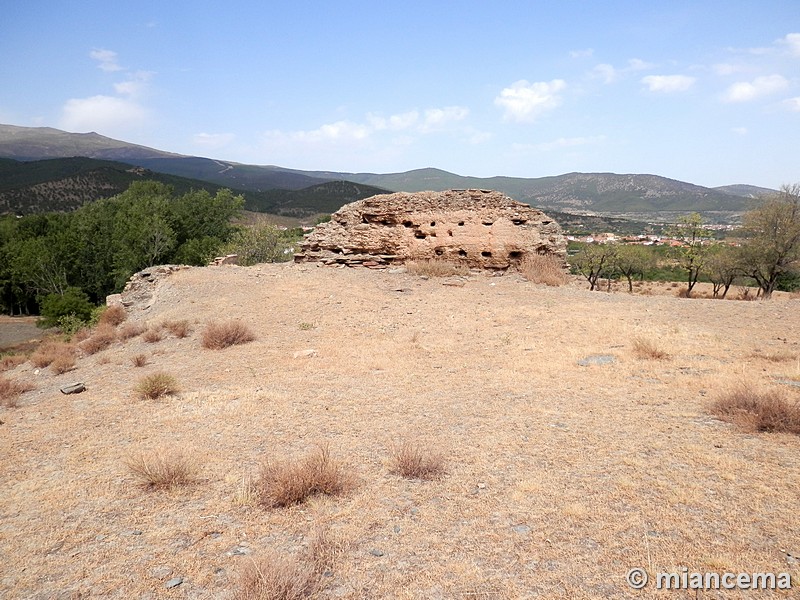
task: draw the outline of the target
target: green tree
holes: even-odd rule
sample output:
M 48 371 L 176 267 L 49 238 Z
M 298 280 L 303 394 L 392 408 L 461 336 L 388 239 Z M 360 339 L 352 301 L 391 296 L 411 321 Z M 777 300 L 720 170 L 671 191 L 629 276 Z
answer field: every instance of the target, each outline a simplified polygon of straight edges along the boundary
M 759 286 L 762 299 L 769 299 L 781 281 L 797 271 L 800 260 L 800 184 L 782 186 L 779 193 L 767 198 L 756 208 L 745 214 L 743 221 L 745 234 L 747 239 L 743 247 L 743 261 L 747 274 L 753 277 Z
M 91 316 L 94 306 L 89 300 L 88 296 L 80 289 L 75 287 L 69 287 L 61 294 L 49 294 L 42 300 L 40 310 L 42 318 L 40 324 L 45 327 L 52 327 L 58 325 L 61 319 L 65 317 L 74 317 L 84 322 L 88 322 Z
M 733 247 L 721 245 L 715 245 L 710 250 L 705 260 L 704 272 L 712 283 L 713 297 L 724 299 L 737 277 L 742 274 L 742 266 L 740 253 Z
M 598 280 L 602 277 L 609 277 L 612 275 L 614 259 L 617 252 L 617 246 L 608 244 L 586 244 L 571 258 L 570 263 L 575 270 L 586 278 L 590 285 L 590 291 L 598 290 Z
M 238 254 L 240 265 L 250 265 L 267 262 L 283 262 L 292 259 L 291 246 L 296 240 L 273 224 L 262 223 L 257 225 L 242 227 L 222 249 L 224 254 Z
M 618 247 L 616 252 L 612 259 L 613 264 L 616 270 L 627 279 L 629 292 L 633 291 L 632 281 L 635 276 L 644 277 L 645 273 L 654 267 L 656 263 L 654 254 L 649 248 L 639 245 L 622 245 Z
M 668 229 L 668 235 L 683 242 L 682 246 L 676 249 L 675 256 L 679 264 L 687 273 L 687 298 L 691 296 L 692 291 L 696 284 L 705 262 L 709 246 L 705 244 L 711 236 L 709 231 L 704 226 L 704 220 L 698 212 L 681 217 L 676 225 Z

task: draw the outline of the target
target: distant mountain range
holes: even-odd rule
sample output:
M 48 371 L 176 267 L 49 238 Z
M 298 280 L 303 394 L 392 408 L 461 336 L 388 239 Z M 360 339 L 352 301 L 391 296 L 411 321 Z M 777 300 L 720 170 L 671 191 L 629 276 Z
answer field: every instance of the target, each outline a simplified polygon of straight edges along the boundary
M 697 211 L 716 221 L 732 221 L 753 205 L 754 199 L 773 190 L 743 184 L 709 188 L 654 175 L 599 173 L 575 173 L 539 178 L 494 177 L 488 178 L 467 177 L 432 168 L 389 174 L 304 171 L 282 167 L 246 165 L 228 161 L 175 154 L 108 138 L 95 133 L 77 134 L 50 128 L 29 128 L 0 124 L 0 157 L 14 160 L 0 162 L 0 212 L 71 209 L 95 195 L 113 195 L 125 181 L 143 177 L 162 180 L 183 190 L 186 186 L 212 190 L 222 186 L 244 194 L 251 209 L 305 217 L 314 213 L 331 212 L 343 204 L 384 191 L 412 191 L 478 188 L 498 190 L 518 200 L 546 210 L 657 221 L 672 220 L 676 214 Z M 47 161 L 44 165 L 26 166 L 20 163 L 74 157 L 96 159 L 96 164 L 81 162 L 63 163 Z M 79 191 L 83 187 L 87 192 L 82 197 Z

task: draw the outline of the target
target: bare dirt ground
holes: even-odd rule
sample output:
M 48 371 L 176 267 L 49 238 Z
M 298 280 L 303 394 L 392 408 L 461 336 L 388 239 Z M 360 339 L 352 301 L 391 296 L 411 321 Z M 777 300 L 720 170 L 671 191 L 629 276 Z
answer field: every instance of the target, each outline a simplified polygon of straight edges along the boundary
M 288 264 L 179 270 L 159 285 L 152 308 L 131 307 L 129 321 L 153 323 L 188 318 L 195 328 L 190 337 L 147 343 L 138 337 L 80 360 L 75 370 L 58 376 L 25 364 L 4 375 L 36 384 L 15 409 L 0 408 L 0 596 L 7 598 L 233 598 L 239 570 L 268 551 L 297 556 L 317 528 L 326 527 L 346 548 L 322 582 L 321 598 L 796 598 L 797 591 L 634 591 L 624 581 L 627 570 L 641 566 L 649 572 L 791 572 L 797 589 L 800 570 L 791 555 L 800 555 L 800 439 L 784 434 L 746 434 L 709 416 L 708 403 L 737 382 L 784 389 L 794 399 L 800 367 L 800 300 L 781 298 L 768 302 L 740 302 L 588 292 L 583 283 L 556 288 L 533 285 L 515 275 L 426 280 L 406 274 Z M 292 508 L 266 509 L 253 503 L 246 489 L 264 459 L 299 456 L 323 443 L 355 473 L 358 485 L 344 497 L 318 497 Z M 133 452 L 165 446 L 181 448 L 194 456 L 201 470 L 197 482 L 163 492 L 138 486 L 124 461 Z M 447 476 L 437 481 L 407 480 L 390 473 L 390 447 L 399 440 L 412 440 L 447 456 Z M 233 318 L 250 324 L 259 339 L 221 351 L 202 350 L 199 338 L 204 323 Z M 155 401 L 136 400 L 132 390 L 145 374 L 164 370 L 176 376 L 183 391 L 177 396 Z M 666 360 L 638 359 L 631 344 L 639 336 L 671 354 Z M 83 380 L 88 389 L 80 395 L 62 396 L 59 386 Z M 149 364 L 136 368 L 130 358 L 145 353 Z
M 9 349 L 26 346 L 26 344 L 33 343 L 43 338 L 47 333 L 36 327 L 37 317 L 16 317 L 0 316 L 0 351 L 4 351 Z

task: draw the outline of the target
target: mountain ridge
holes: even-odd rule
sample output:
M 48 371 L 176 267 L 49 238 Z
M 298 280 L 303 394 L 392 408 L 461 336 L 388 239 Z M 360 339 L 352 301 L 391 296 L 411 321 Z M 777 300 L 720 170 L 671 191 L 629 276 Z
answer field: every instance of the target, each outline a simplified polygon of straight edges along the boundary
M 727 222 L 736 221 L 744 211 L 749 210 L 759 195 L 775 191 L 744 184 L 709 188 L 653 174 L 586 173 L 575 172 L 536 178 L 497 176 L 484 178 L 458 175 L 433 167 L 394 173 L 358 173 L 327 171 L 307 171 L 270 165 L 250 165 L 224 160 L 176 154 L 108 138 L 95 133 L 82 134 L 70 133 L 51 128 L 29 128 L 0 124 L 0 157 L 34 159 L 61 156 L 87 155 L 92 158 L 118 160 L 159 173 L 199 180 L 234 189 L 262 193 L 273 190 L 273 195 L 289 197 L 278 190 L 297 191 L 330 181 L 345 181 L 390 191 L 442 191 L 446 189 L 481 188 L 496 190 L 541 209 L 590 215 L 595 214 L 662 221 L 680 213 L 699 212 L 716 221 Z

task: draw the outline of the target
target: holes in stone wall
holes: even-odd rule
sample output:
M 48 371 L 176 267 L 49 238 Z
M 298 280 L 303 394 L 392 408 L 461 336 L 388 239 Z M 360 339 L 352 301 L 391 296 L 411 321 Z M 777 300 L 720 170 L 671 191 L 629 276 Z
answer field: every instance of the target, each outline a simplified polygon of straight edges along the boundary
M 459 223 L 458 221 L 458 226 L 464 226 L 465 224 L 465 222 L 464 221 L 460 221 Z
M 425 233 L 419 230 L 416 230 L 414 233 L 414 237 L 418 239 L 424 239 L 427 237 Z
M 485 226 L 492 226 L 493 224 L 493 222 L 488 221 L 484 221 L 481 223 Z
M 448 230 L 448 236 L 452 237 L 453 235 L 453 234 L 452 230 Z
M 458 255 L 461 257 L 465 257 L 467 256 L 467 252 L 465 250 L 461 249 L 458 250 Z
M 489 251 L 482 251 L 481 254 L 482 257 L 488 258 L 492 256 L 492 253 Z
M 409 228 L 415 227 L 415 225 L 412 221 L 408 220 L 407 220 L 402 223 L 404 227 Z
M 433 222 L 430 222 L 430 226 L 433 227 L 437 226 L 435 221 L 431 221 Z
M 434 253 L 438 256 L 442 256 L 444 253 L 444 249 L 441 247 L 437 247 L 436 249 L 435 247 Z
M 514 260 L 519 260 L 522 256 L 522 252 L 520 251 L 510 251 L 508 257 L 509 255 L 509 259 Z
M 512 219 L 512 222 L 513 224 L 518 226 L 527 223 L 527 220 L 525 219 Z

